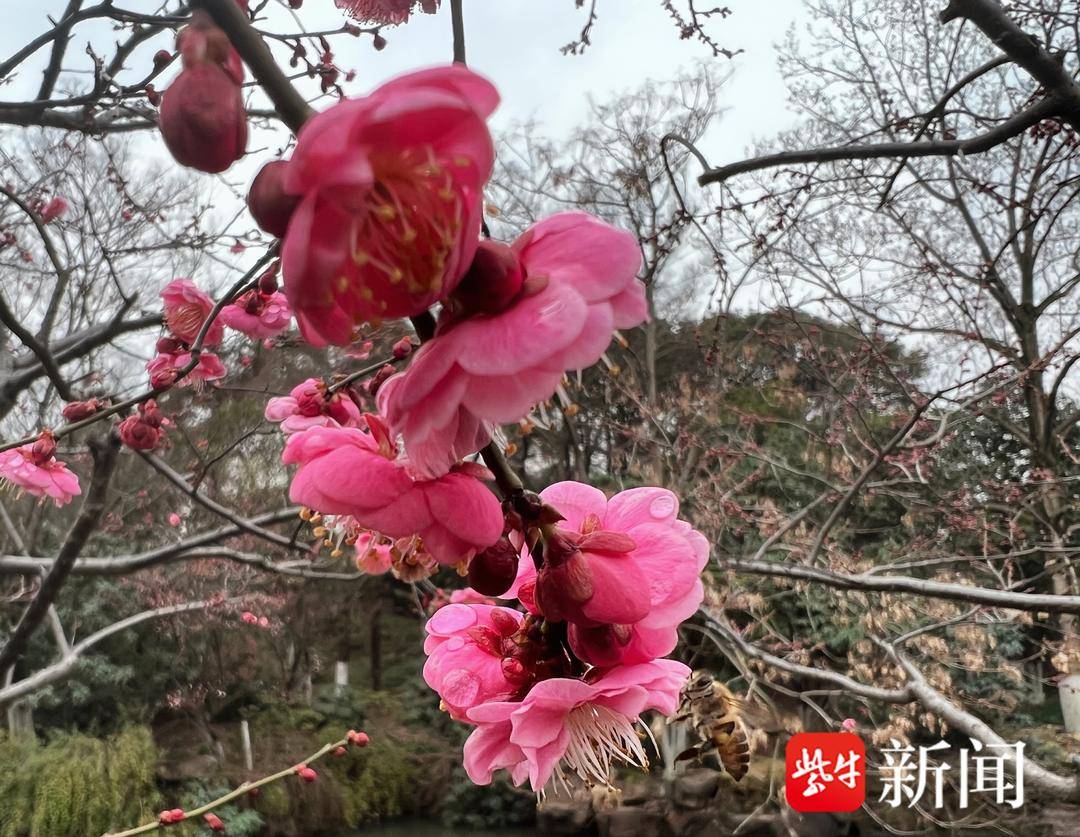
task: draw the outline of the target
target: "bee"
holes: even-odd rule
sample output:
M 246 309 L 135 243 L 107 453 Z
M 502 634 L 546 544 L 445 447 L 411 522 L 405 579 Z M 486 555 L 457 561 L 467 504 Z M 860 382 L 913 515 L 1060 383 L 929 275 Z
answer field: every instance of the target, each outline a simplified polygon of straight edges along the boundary
M 676 757 L 676 761 L 702 758 L 714 752 L 724 768 L 735 781 L 739 781 L 748 771 L 750 758 L 748 734 L 741 716 L 743 702 L 724 685 L 714 680 L 707 671 L 695 672 L 681 693 L 678 711 L 671 721 L 687 721 L 701 738 L 700 743 L 685 750 Z

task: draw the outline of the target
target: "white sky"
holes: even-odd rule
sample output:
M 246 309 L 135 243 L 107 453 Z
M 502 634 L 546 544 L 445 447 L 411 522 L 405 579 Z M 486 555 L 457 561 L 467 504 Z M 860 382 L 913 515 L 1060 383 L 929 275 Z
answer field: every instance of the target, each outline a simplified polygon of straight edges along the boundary
M 586 18 L 586 9 L 575 9 L 573 0 L 464 0 L 469 64 L 492 79 L 501 91 L 503 102 L 493 121 L 494 128 L 535 117 L 550 135 L 565 134 L 585 117 L 588 95 L 601 98 L 636 87 L 648 79 L 666 79 L 699 58 L 733 66 L 737 71 L 723 93 L 723 104 L 730 108 L 707 156 L 718 162 L 736 157 L 753 138 L 770 135 L 791 123 L 772 47 L 801 15 L 799 0 L 728 0 L 733 16 L 711 23 L 710 30 L 721 45 L 745 51 L 733 61 L 711 58 L 708 48 L 694 40 L 683 41 L 658 0 L 600 0 L 590 48 L 581 56 L 563 56 L 558 48 L 577 37 Z M 405 26 L 385 30 L 390 44 L 383 52 L 374 51 L 368 38 L 334 38 L 338 65 L 358 71 L 349 93 L 361 94 L 385 78 L 418 67 L 449 61 L 451 49 L 449 3 L 436 16 L 417 15 Z M 4 0 L 5 22 L 0 28 L 0 57 L 6 58 L 49 26 L 47 16 L 60 17 L 67 0 Z M 84 71 L 90 66 L 84 48 L 89 40 L 105 55 L 118 34 L 99 22 L 79 24 L 69 49 L 65 70 Z M 43 48 L 11 83 L 0 85 L 0 99 L 8 101 L 33 98 L 48 51 Z M 344 16 L 329 0 L 306 0 L 300 14 L 307 30 L 339 27 Z M 127 62 L 141 77 L 155 49 L 171 46 L 168 34 L 148 42 Z M 263 26 L 280 31 L 294 31 L 284 8 L 270 7 L 272 20 Z M 146 0 L 117 0 L 116 6 L 134 10 L 154 5 Z

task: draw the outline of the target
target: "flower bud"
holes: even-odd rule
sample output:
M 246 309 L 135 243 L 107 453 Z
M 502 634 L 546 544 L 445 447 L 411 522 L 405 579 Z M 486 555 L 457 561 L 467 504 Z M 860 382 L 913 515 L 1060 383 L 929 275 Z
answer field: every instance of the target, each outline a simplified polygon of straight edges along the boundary
M 299 197 L 285 193 L 283 183 L 288 162 L 281 160 L 274 160 L 264 165 L 253 180 L 247 196 L 247 206 L 258 226 L 266 232 L 278 238 L 284 237 L 291 216 L 299 202 Z
M 369 736 L 365 732 L 352 730 L 348 730 L 347 737 L 348 742 L 358 747 L 366 747 L 370 740 Z
M 373 46 L 377 51 L 381 51 L 386 47 L 388 43 L 387 39 L 380 34 L 376 33 L 373 38 Z
M 367 381 L 366 388 L 369 394 L 374 397 L 383 383 L 390 377 L 398 372 L 392 364 L 386 364 Z
M 408 337 L 403 337 L 393 345 L 393 355 L 395 359 L 402 359 L 409 356 L 413 350 L 413 345 Z
M 155 107 L 159 107 L 161 100 L 161 93 L 157 91 L 153 84 L 147 84 L 145 90 L 148 102 Z
M 157 51 L 153 57 L 153 63 L 155 70 L 158 70 L 169 64 L 173 60 L 173 55 L 167 50 L 161 49 Z
M 483 595 L 498 596 L 503 594 L 512 586 L 517 573 L 519 556 L 518 551 L 505 535 L 493 545 L 474 556 L 469 565 L 468 576 L 469 586 Z
M 184 68 L 163 95 L 159 116 L 159 126 L 165 143 L 173 157 L 181 164 L 208 173 L 223 172 L 246 151 L 248 127 L 240 86 L 243 80 L 243 64 L 224 32 L 215 26 L 205 11 L 197 10 L 190 25 L 181 30 L 177 40 Z
M 315 770 L 305 765 L 300 765 L 295 768 L 296 773 L 305 783 L 312 783 L 316 781 L 318 777 L 318 775 Z
M 581 606 L 592 598 L 594 591 L 592 573 L 588 564 L 577 545 L 560 530 L 556 529 L 546 538 L 543 564 L 537 574 L 534 591 L 535 603 L 546 617 L 552 621 L 565 621 L 567 617 L 579 611 Z
M 332 754 L 336 757 L 341 757 L 345 756 L 347 752 L 346 748 L 342 746 L 337 746 L 339 747 L 335 748 Z
M 160 428 L 155 427 L 143 420 L 142 416 L 134 415 L 126 418 L 121 422 L 118 429 L 121 442 L 126 446 L 134 450 L 149 451 L 157 447 L 163 437 L 163 433 Z
M 168 337 L 160 337 L 156 344 L 156 350 L 158 353 L 173 354 L 179 353 L 185 349 L 184 343 L 176 338 Z
M 278 263 L 276 262 L 259 278 L 258 287 L 261 293 L 268 296 L 276 292 L 278 289 L 277 275 L 278 271 Z
M 158 818 L 158 822 L 163 825 L 175 824 L 181 822 L 185 819 L 185 812 L 181 809 L 177 808 L 175 809 L 165 810 L 159 813 Z
M 102 408 L 103 404 L 96 398 L 92 398 L 85 401 L 73 402 L 68 403 L 62 410 L 62 414 L 65 419 L 70 422 L 75 422 L 83 420 L 95 414 Z
M 451 299 L 466 313 L 495 314 L 507 308 L 520 291 L 525 280 L 524 271 L 517 256 L 508 245 L 488 239 L 480 242 L 468 271 L 452 294 Z
M 204 821 L 211 831 L 225 833 L 226 829 L 224 822 L 215 813 L 209 812 L 203 815 Z
M 31 446 L 31 453 L 36 464 L 41 464 L 52 458 L 55 454 L 56 448 L 56 444 L 55 439 L 51 431 L 45 430 L 40 434 L 38 438 Z

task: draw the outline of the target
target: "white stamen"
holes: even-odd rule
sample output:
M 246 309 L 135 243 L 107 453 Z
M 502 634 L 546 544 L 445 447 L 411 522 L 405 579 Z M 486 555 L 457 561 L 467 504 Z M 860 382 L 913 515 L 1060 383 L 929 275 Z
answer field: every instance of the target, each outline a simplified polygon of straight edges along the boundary
M 552 784 L 556 794 L 560 783 L 569 793 L 570 789 L 564 768 L 577 776 L 587 785 L 599 784 L 612 788 L 609 778 L 612 762 L 621 762 L 648 771 L 649 762 L 641 740 L 635 728 L 635 721 L 618 712 L 603 706 L 587 703 L 572 710 L 566 718 L 565 727 L 570 736 L 566 751 L 556 768 Z

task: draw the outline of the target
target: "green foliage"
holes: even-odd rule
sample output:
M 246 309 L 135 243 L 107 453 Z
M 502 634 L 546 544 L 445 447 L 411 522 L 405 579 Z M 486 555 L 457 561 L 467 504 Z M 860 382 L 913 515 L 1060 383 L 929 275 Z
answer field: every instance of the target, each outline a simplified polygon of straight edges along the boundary
M 534 795 L 503 780 L 497 780 L 487 786 L 477 786 L 469 780 L 463 769 L 459 768 L 455 771 L 454 782 L 445 798 L 442 816 L 443 821 L 448 827 L 495 830 L 533 825 L 536 815 L 536 799 Z
M 264 820 L 259 812 L 248 808 L 243 809 L 233 802 L 215 809 L 214 813 L 225 823 L 226 833 L 233 837 L 254 837 L 262 832 Z M 185 792 L 181 798 L 179 806 L 186 811 L 193 810 L 224 795 L 230 791 L 230 787 L 199 782 L 191 782 L 185 788 Z
M 161 800 L 154 782 L 157 753 L 148 729 L 131 727 L 108 739 L 97 739 L 82 735 L 60 734 L 45 744 L 32 740 L 0 739 L 0 758 L 5 764 L 19 767 L 0 772 L 0 837 L 83 837 L 129 826 L 151 818 L 159 810 Z

